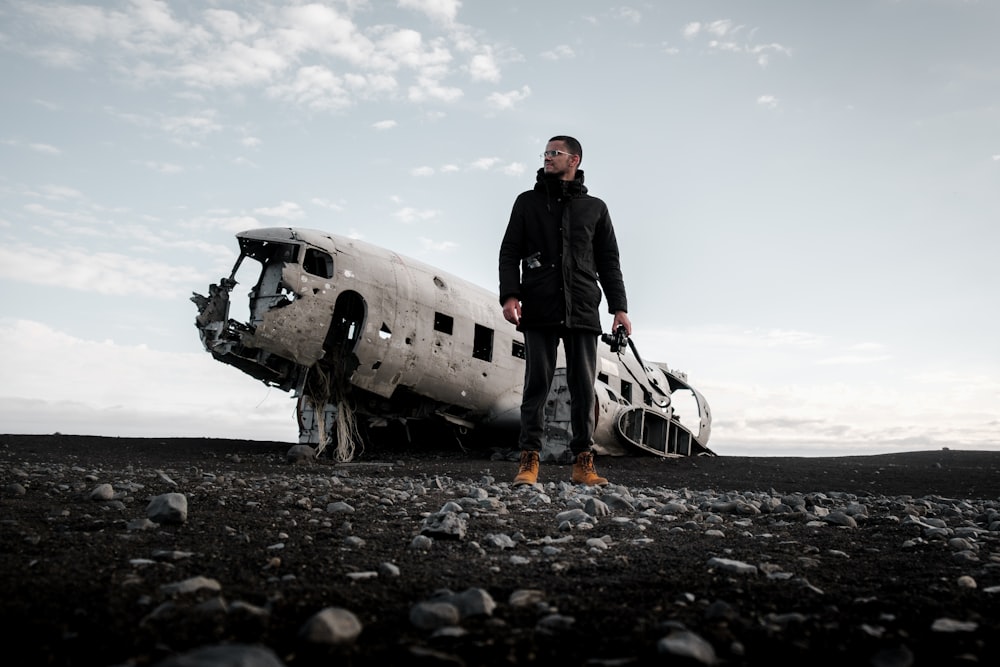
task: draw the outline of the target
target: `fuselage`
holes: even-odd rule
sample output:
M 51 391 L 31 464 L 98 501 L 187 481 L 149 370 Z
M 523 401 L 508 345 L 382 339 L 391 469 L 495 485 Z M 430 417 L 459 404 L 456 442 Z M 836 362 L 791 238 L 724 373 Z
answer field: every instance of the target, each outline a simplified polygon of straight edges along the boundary
M 270 385 L 313 399 L 313 407 L 350 397 L 354 411 L 372 418 L 415 419 L 438 417 L 466 427 L 517 428 L 525 363 L 523 335 L 503 319 L 496 293 L 399 253 L 354 239 L 311 229 L 267 228 L 237 233 L 241 253 L 229 277 L 210 287 L 210 297 L 193 296 L 200 312 L 196 320 L 204 345 L 213 356 Z M 653 421 L 673 423 L 669 394 L 679 388 L 691 389 L 703 415 L 696 433 L 689 433 L 688 451 L 692 445 L 705 450 L 711 422 L 706 401 L 686 383 L 686 377 L 659 364 L 648 364 L 601 346 L 597 383 L 598 415 L 595 442 L 608 453 L 623 453 L 628 443 L 622 443 L 623 409 L 636 408 Z M 245 323 L 229 319 L 229 298 L 238 277 L 247 275 L 246 259 L 259 263 L 249 295 L 249 319 Z

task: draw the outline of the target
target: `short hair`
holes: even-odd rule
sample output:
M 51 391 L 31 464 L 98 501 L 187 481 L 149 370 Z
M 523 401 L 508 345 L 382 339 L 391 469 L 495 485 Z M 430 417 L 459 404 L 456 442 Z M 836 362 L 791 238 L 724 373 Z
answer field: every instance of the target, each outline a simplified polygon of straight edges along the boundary
M 579 141 L 571 136 L 562 135 L 558 135 L 551 138 L 549 141 L 560 141 L 565 143 L 571 154 L 577 155 L 580 159 L 580 163 L 582 163 L 582 147 Z

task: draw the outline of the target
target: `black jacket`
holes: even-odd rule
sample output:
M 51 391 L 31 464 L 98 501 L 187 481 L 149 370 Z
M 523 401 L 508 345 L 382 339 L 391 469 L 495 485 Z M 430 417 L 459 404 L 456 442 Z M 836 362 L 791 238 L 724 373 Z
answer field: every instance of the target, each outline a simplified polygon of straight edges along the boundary
M 607 206 L 603 201 L 588 194 L 582 170 L 578 170 L 574 181 L 563 181 L 546 175 L 539 168 L 534 188 L 519 195 L 515 201 L 499 253 L 499 291 L 501 304 L 514 295 L 522 304 L 521 329 L 557 326 L 602 332 L 599 309 L 602 288 L 608 303 L 608 312 L 627 311 L 626 293 L 620 265 L 618 246 Z

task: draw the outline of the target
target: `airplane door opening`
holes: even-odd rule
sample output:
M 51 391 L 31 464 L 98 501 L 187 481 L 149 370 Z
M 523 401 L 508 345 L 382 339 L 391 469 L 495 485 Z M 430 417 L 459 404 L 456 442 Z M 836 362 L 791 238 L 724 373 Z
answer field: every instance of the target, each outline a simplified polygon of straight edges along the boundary
M 324 348 L 329 352 L 337 348 L 343 356 L 353 353 L 361 337 L 367 312 L 367 307 L 363 297 L 355 291 L 348 290 L 343 292 L 338 296 L 334 309 L 329 330 L 324 341 Z

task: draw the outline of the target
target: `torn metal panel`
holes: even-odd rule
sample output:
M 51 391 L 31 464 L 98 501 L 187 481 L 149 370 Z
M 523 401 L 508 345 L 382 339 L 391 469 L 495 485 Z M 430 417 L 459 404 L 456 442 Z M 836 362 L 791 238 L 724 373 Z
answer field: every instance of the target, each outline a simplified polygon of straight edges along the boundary
M 246 345 L 286 358 L 295 363 L 306 367 L 311 366 L 322 358 L 325 353 L 323 345 L 325 334 L 330 325 L 333 311 L 333 304 L 306 296 L 295 300 L 280 308 L 276 308 L 266 311 L 252 333 L 244 337 Z

